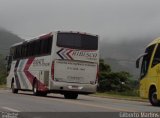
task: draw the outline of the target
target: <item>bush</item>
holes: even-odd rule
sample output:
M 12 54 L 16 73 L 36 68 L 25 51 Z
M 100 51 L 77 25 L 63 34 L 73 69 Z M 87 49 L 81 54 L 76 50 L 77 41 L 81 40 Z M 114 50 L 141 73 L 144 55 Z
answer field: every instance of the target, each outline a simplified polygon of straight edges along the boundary
M 115 91 L 122 92 L 127 90 L 131 90 L 131 87 L 129 85 L 129 81 L 128 81 L 130 76 L 128 75 L 130 74 L 126 74 L 126 72 L 124 76 L 124 72 L 120 72 L 116 73 L 112 72 L 107 74 L 101 73 L 100 75 L 99 84 L 98 91 Z
M 2 76 L 0 76 L 0 85 L 2 85 L 6 84 L 6 76 L 4 75 Z
M 6 84 L 6 76 L 7 76 L 5 64 L 4 56 L 2 55 L 0 55 L 0 85 L 5 84 Z
M 121 71 L 123 72 L 112 72 L 110 66 L 104 63 L 104 62 L 101 58 L 100 63 L 100 67 L 99 78 L 99 82 L 98 91 L 100 92 L 104 92 L 111 91 L 118 92 L 128 95 L 126 94 L 130 95 L 134 94 L 133 95 L 137 94 L 134 92 L 138 89 L 137 88 L 138 81 L 136 81 L 131 79 L 130 80 L 131 76 L 128 72 Z

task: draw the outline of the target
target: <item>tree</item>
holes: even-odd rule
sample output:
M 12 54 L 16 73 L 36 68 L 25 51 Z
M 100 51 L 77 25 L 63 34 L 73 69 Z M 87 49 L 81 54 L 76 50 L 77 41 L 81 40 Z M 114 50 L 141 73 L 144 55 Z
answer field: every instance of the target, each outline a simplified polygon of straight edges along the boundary
M 130 76 L 131 77 L 129 73 L 127 72 L 112 72 L 110 67 L 109 65 L 105 63 L 103 59 L 100 60 L 100 65 L 99 65 L 100 70 L 99 74 L 100 72 L 99 79 L 99 85 L 98 90 L 101 91 L 118 91 L 120 92 L 130 90 L 131 88 L 129 84 L 130 81 L 129 80 Z
M 109 65 L 105 64 L 104 60 L 102 59 L 100 59 L 99 70 L 101 72 L 103 72 L 107 73 L 111 72 L 111 69 Z
M 6 77 L 7 73 L 6 72 L 5 61 L 3 55 L 0 55 L 0 84 L 5 84 L 6 82 Z

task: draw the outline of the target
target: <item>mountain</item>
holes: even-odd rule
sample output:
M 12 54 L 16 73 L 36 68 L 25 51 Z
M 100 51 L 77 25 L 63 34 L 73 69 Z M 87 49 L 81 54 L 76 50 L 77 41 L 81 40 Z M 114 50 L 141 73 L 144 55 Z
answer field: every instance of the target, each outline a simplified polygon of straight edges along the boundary
M 22 39 L 16 35 L 2 28 L 0 28 L 0 54 L 2 54 L 6 55 L 9 51 L 10 46 L 14 44 L 15 43 L 23 41 L 23 39 Z
M 134 79 L 138 79 L 139 78 L 139 74 L 140 70 L 138 69 L 136 69 L 135 65 L 137 57 L 141 54 L 144 53 L 145 47 L 155 38 L 153 37 L 145 37 L 147 38 L 133 39 L 128 39 L 117 42 L 107 42 L 107 40 L 106 39 L 101 42 L 100 47 L 100 52 L 101 58 L 103 58 L 104 59 L 106 63 L 110 65 L 112 70 L 116 72 L 122 71 L 126 71 L 130 73 L 133 77 Z

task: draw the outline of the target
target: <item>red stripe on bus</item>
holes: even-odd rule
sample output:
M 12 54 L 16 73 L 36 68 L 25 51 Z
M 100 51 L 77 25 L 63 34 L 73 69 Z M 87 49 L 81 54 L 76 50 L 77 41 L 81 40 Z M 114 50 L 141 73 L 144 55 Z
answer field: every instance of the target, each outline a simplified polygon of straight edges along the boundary
M 51 72 L 52 80 L 54 80 L 54 60 L 52 63 Z
M 32 63 L 34 59 L 35 58 L 32 58 L 28 59 L 28 60 L 25 66 L 24 71 L 25 75 L 26 75 L 28 80 L 29 80 L 32 85 L 33 83 L 34 76 L 28 71 L 28 70 Z
M 73 59 L 70 54 L 72 51 L 73 53 L 73 50 L 69 50 L 71 51 L 67 52 L 67 55 L 72 61 Z
M 25 75 L 26 75 L 28 80 L 29 80 L 32 85 L 33 85 L 33 81 L 35 77 L 38 83 L 38 90 L 43 91 L 44 91 L 48 90 L 46 86 L 42 83 L 33 75 L 29 72 L 29 69 L 31 65 L 34 60 L 34 58 L 30 58 L 30 60 L 29 58 L 25 66 L 24 71 Z

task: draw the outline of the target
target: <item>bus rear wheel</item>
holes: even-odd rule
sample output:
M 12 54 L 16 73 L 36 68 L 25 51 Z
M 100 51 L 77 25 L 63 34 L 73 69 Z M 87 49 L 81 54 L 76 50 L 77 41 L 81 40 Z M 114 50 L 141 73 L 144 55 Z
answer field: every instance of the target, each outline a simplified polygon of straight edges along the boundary
M 33 95 L 38 96 L 39 96 L 38 85 L 39 84 L 35 81 L 33 85 Z
M 39 92 L 39 96 L 43 96 L 43 97 L 47 96 L 47 92 Z
M 47 94 L 47 92 L 42 92 L 38 90 L 38 83 L 35 81 L 33 85 L 33 95 L 38 96 L 46 96 Z
M 65 93 L 64 96 L 65 99 L 77 99 L 78 98 L 78 94 L 76 93 Z
M 13 83 L 12 81 L 11 86 L 12 93 L 18 93 L 18 89 L 15 88 L 14 81 Z
M 157 95 L 156 88 L 152 88 L 149 93 L 149 99 L 150 103 L 154 106 L 160 106 L 160 102 L 157 98 Z

